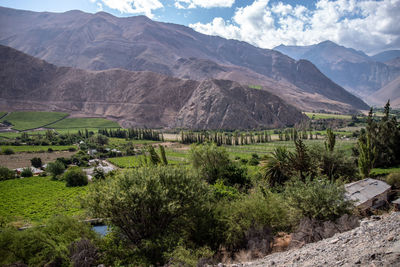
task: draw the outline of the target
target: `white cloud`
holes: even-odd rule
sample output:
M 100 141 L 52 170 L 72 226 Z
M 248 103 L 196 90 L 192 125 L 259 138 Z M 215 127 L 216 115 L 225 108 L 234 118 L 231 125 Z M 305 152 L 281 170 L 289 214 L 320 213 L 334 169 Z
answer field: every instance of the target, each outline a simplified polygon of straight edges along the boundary
M 400 48 L 400 0 L 384 0 L 380 1 L 366 0 L 362 1 L 352 0 L 319 0 L 312 10 L 300 5 L 292 5 L 280 3 L 270 4 L 268 0 L 256 0 L 251 4 L 236 10 L 231 22 L 225 21 L 221 18 L 214 18 L 211 22 L 204 24 L 198 22 L 189 26 L 200 32 L 207 34 L 242 40 L 263 48 L 272 48 L 280 44 L 291 45 L 310 45 L 326 40 L 331 40 L 346 46 L 362 50 L 368 53 L 375 52 L 386 49 Z
M 184 9 L 199 8 L 197 7 L 204 8 L 227 7 L 232 7 L 233 3 L 234 5 L 235 0 L 175 0 L 175 7 L 179 9 Z
M 100 1 L 109 8 L 117 10 L 122 13 L 137 14 L 144 14 L 148 17 L 151 18 L 155 17 L 154 16 L 152 11 L 163 7 L 163 4 L 158 0 L 98 0 L 99 3 Z M 93 2 L 93 0 L 89 1 Z

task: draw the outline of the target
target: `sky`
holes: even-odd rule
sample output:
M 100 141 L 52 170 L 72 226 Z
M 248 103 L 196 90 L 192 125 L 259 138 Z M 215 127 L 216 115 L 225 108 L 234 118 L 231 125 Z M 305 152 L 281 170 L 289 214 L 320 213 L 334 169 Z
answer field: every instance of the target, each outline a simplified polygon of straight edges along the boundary
M 344 46 L 360 50 L 370 55 L 386 50 L 395 49 L 400 49 L 400 0 L 301 0 L 136 0 L 0 0 L 0 6 L 36 11 L 64 12 L 70 10 L 76 9 L 91 13 L 104 11 L 120 17 L 140 15 L 145 15 L 152 19 L 163 22 L 169 22 L 186 25 L 201 33 L 245 41 L 261 48 L 272 48 L 281 44 L 288 45 L 312 45 L 326 40 L 330 40 Z

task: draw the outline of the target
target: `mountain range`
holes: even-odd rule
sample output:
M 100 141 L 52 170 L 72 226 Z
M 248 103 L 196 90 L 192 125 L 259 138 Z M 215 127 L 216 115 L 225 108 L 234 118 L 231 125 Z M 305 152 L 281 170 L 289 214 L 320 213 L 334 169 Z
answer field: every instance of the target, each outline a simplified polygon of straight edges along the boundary
M 368 105 L 332 81 L 323 74 L 308 60 L 295 60 L 274 50 L 262 49 L 243 42 L 205 35 L 184 26 L 153 21 L 143 16 L 119 18 L 103 12 L 90 14 L 79 11 L 71 11 L 63 13 L 36 12 L 24 11 L 0 7 L 0 43 L 56 65 L 95 71 L 117 68 L 132 71 L 149 71 L 181 79 L 195 80 L 200 82 L 211 79 L 235 81 L 245 87 L 250 86 L 276 95 L 288 104 L 304 111 L 321 110 L 336 112 L 356 112 L 361 109 L 368 109 Z
M 282 127 L 294 124 L 307 118 L 298 109 L 286 103 L 278 97 L 266 91 L 246 87 L 234 81 L 212 79 L 200 81 L 176 78 L 148 71 L 137 72 L 120 69 L 97 71 L 82 70 L 69 67 L 58 67 L 45 61 L 29 56 L 12 48 L 0 45 L 0 106 L 6 110 L 53 110 L 89 116 L 101 116 L 117 120 L 125 127 L 158 127 L 204 129 L 238 129 Z
M 386 51 L 370 57 L 364 53 L 353 49 L 338 45 L 330 41 L 325 41 L 315 45 L 305 46 L 288 46 L 282 45 L 273 48 L 297 60 L 306 59 L 310 61 L 318 67 L 325 75 L 350 92 L 362 98 L 371 104 L 379 104 L 386 101 L 382 99 L 388 97 L 394 100 L 393 103 L 397 102 L 394 95 L 380 95 L 381 89 L 400 76 L 400 50 L 394 50 Z

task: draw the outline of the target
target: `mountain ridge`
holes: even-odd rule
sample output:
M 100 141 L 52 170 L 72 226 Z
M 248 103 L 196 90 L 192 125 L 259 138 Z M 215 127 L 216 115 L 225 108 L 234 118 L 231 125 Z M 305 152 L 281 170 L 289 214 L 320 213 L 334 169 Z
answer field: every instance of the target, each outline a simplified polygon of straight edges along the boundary
M 398 77 L 400 74 L 400 67 L 393 64 L 388 64 L 378 61 L 362 52 L 354 49 L 338 45 L 331 41 L 326 41 L 318 44 L 307 46 L 285 46 L 281 45 L 275 48 L 273 48 L 283 53 L 296 58 L 303 58 L 312 62 L 328 77 L 352 93 L 366 99 L 371 99 L 369 96 Z
M 90 71 L 65 67 L 59 67 L 28 55 L 9 47 L 0 45 L 0 108 L 6 110 L 46 110 L 63 111 L 73 114 L 84 114 L 88 116 L 103 116 L 117 120 L 124 126 L 131 127 L 211 129 L 240 129 L 286 127 L 307 119 L 300 111 L 269 92 L 245 87 L 236 82 L 212 79 L 203 81 L 185 80 L 147 71 L 135 72 L 122 69 L 114 69 L 98 71 Z
M 369 109 L 366 104 L 337 85 L 309 64 L 298 62 L 276 51 L 258 48 L 244 42 L 205 35 L 181 25 L 153 21 L 143 16 L 118 18 L 104 12 L 92 14 L 82 12 L 74 13 L 47 13 L 33 12 L 25 13 L 0 7 L 0 23 L 5 26 L 0 28 L 0 43 L 60 66 L 67 66 L 90 70 L 101 70 L 119 68 L 135 71 L 150 71 L 180 78 L 194 79 L 199 81 L 212 78 L 233 80 L 244 85 L 261 85 L 262 89 L 277 95 L 292 105 L 305 110 L 324 110 L 336 112 L 355 112 L 359 109 Z M 192 68 L 190 72 L 182 68 L 182 64 L 203 64 L 203 69 Z M 299 72 L 308 73 L 309 77 L 299 77 Z M 329 96 L 324 94 L 329 91 Z M 308 70 L 302 70 L 303 66 Z

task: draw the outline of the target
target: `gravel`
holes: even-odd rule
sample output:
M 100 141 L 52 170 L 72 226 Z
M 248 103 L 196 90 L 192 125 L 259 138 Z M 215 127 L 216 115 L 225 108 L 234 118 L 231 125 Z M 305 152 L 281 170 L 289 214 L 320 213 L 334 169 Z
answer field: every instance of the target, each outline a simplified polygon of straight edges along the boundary
M 350 231 L 337 234 L 330 238 L 314 243 L 307 244 L 301 248 L 278 253 L 274 253 L 263 258 L 251 262 L 231 264 L 230 267 L 251 266 L 318 266 L 400 266 L 400 212 L 395 212 L 381 216 L 375 216 L 361 221 L 360 226 Z

